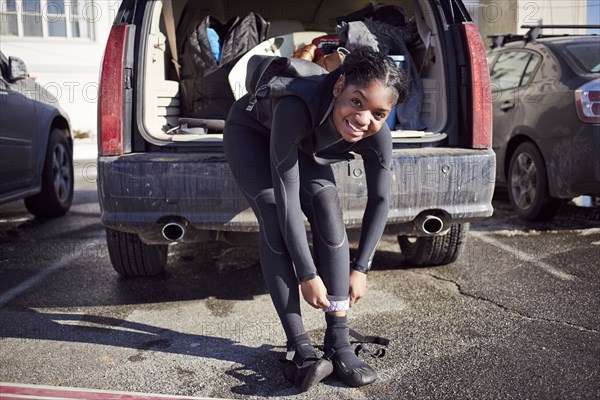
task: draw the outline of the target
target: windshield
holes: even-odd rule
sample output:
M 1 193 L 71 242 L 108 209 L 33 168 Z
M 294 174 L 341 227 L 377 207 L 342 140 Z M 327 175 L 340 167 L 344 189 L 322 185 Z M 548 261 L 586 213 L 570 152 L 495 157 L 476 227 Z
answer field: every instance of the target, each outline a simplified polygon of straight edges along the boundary
M 581 43 L 576 43 L 565 46 L 568 53 L 572 59 L 574 61 L 587 72 L 595 73 L 600 72 L 600 39 L 595 41 L 588 41 Z

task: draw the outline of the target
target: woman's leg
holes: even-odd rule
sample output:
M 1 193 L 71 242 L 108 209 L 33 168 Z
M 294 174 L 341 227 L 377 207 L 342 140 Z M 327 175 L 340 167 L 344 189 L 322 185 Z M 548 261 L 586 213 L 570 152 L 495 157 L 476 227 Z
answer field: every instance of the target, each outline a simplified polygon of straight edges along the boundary
M 289 343 L 305 332 L 301 315 L 298 282 L 294 271 L 292 262 L 288 253 L 280 231 L 278 222 L 271 176 L 271 168 L 269 158 L 269 143 L 268 138 L 244 126 L 232 124 L 227 124 L 225 128 L 224 141 L 224 146 L 227 159 L 236 182 L 246 197 L 260 224 L 259 253 L 262 272 L 274 305 L 280 319 Z
M 349 330 L 346 312 L 349 306 L 349 279 L 350 273 L 348 244 L 339 197 L 331 167 L 316 165 L 308 156 L 300 155 L 302 198 L 303 208 L 311 224 L 316 267 L 327 289 L 329 299 L 332 304 L 325 316 L 327 325 L 324 341 L 326 357 L 331 358 L 336 373 L 343 382 L 350 386 L 362 386 L 373 382 L 376 378 L 376 373 L 365 363 L 357 357 L 349 340 Z
M 287 379 L 303 392 L 332 373 L 333 365 L 331 361 L 318 357 L 302 322 L 298 281 L 289 255 L 280 231 L 272 182 L 268 139 L 248 128 L 230 123 L 225 126 L 224 142 L 225 152 L 233 174 L 240 188 L 248 200 L 260 224 L 259 252 L 262 271 L 273 302 L 287 337 L 287 351 L 284 372 Z
M 313 239 L 313 249 L 315 262 L 318 272 L 326 287 L 332 307 L 342 311 L 348 309 L 350 263 L 348 241 L 343 220 L 343 216 L 333 172 L 331 167 L 318 165 L 307 155 L 300 153 L 299 160 L 301 187 L 301 198 L 303 210 L 310 223 Z

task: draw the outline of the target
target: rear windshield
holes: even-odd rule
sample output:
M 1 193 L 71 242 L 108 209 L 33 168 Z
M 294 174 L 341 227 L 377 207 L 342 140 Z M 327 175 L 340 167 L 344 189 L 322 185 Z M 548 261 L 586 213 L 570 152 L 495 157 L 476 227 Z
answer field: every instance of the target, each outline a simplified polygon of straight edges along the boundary
M 600 72 L 600 40 L 592 41 L 587 42 L 570 44 L 565 46 L 567 52 L 573 61 L 575 62 L 583 69 L 587 72 Z

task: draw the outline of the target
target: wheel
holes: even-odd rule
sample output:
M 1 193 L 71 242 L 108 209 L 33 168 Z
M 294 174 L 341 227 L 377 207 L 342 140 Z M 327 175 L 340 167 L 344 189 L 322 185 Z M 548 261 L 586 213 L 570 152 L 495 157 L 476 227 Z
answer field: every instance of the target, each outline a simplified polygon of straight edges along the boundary
M 551 219 L 555 216 L 560 206 L 561 201 L 550 196 L 548 186 L 548 182 L 545 164 L 541 154 L 537 147 L 531 142 L 526 142 L 519 145 L 510 160 L 508 176 L 508 183 L 509 199 L 511 204 L 515 209 L 520 218 L 530 221 Z
M 41 192 L 33 196 L 25 198 L 25 205 L 29 212 L 40 217 L 55 217 L 60 216 L 66 213 L 70 207 L 73 199 L 74 176 L 73 169 L 72 150 L 67 140 L 63 131 L 59 129 L 52 129 L 48 142 L 42 173 Z
M 168 252 L 168 245 L 148 245 L 142 242 L 137 234 L 128 233 L 106 228 L 108 250 L 111 262 L 116 272 L 123 276 L 132 277 L 138 277 L 153 276 L 161 273 L 164 269 L 166 264 Z
M 397 237 L 401 251 L 409 263 L 418 266 L 432 266 L 445 265 L 456 261 L 460 256 L 466 244 L 469 228 L 469 223 L 452 225 L 449 231 L 444 235 L 416 237 L 404 236 L 400 235 Z

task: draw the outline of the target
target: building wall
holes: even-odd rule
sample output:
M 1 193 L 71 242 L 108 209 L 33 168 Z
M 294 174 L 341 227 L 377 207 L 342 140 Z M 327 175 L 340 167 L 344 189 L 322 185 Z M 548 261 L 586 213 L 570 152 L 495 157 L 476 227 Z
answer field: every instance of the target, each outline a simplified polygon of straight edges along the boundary
M 61 106 L 68 114 L 71 120 L 72 129 L 88 133 L 95 137 L 97 128 L 97 91 L 101 62 L 110 28 L 120 5 L 120 0 L 95 0 L 89 8 L 88 6 L 80 17 L 90 21 L 91 38 L 39 37 L 41 38 L 6 36 L 0 36 L 0 50 L 7 56 L 15 56 L 24 60 L 31 76 L 36 77 L 36 81 L 57 97 Z M 51 18 L 45 13 L 52 0 L 47 0 L 41 7 L 41 20 Z M 6 7 L 6 0 L 0 0 L 0 6 Z M 66 0 L 67 5 L 78 0 Z
M 490 44 L 489 35 L 510 33 L 517 34 L 523 34 L 528 31 L 519 27 L 523 25 L 551 24 L 556 25 L 566 24 L 573 25 L 586 25 L 588 21 L 588 10 L 597 9 L 598 0 L 464 0 L 465 4 L 474 20 L 478 25 L 486 46 Z M 581 34 L 586 33 L 586 29 L 555 30 L 546 28 L 543 33 L 550 34 L 574 33 Z
M 5 36 L 0 36 L 0 50 L 7 56 L 17 56 L 24 60 L 31 75 L 37 77 L 37 82 L 43 85 L 59 99 L 60 104 L 70 116 L 73 130 L 86 131 L 96 136 L 96 105 L 99 71 L 106 40 L 121 0 L 93 0 L 93 10 L 88 8 L 85 14 L 77 17 L 86 18 L 92 22 L 92 39 L 71 39 L 51 37 L 40 38 Z M 525 30 L 519 27 L 524 24 L 576 24 L 597 23 L 598 19 L 587 12 L 600 14 L 600 0 L 463 0 L 478 27 L 487 46 L 491 43 L 487 36 L 492 34 L 513 33 L 525 34 Z M 92 0 L 32 0 L 47 8 L 55 1 L 66 4 Z M 23 4 L 22 0 L 0 0 L 0 13 L 6 8 L 8 3 Z M 561 31 L 556 33 L 584 33 L 580 31 Z M 554 33 L 551 29 L 544 33 Z M 1 25 L 7 21 L 0 21 Z

